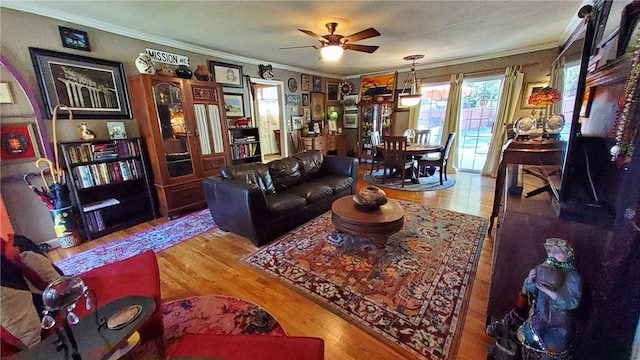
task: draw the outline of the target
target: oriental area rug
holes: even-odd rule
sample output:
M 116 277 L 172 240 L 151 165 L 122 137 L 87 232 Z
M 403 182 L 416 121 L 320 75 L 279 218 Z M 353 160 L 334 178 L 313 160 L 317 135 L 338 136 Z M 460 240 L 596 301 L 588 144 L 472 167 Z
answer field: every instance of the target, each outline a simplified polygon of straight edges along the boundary
M 382 182 L 383 174 L 383 170 L 373 171 L 373 174 L 369 174 L 369 170 L 364 174 L 363 179 L 364 181 L 377 186 L 408 191 L 430 191 L 441 190 L 449 188 L 456 184 L 456 180 L 448 174 L 447 179 L 443 179 L 443 185 L 440 184 L 439 176 L 439 172 L 437 171 L 431 176 L 418 177 L 419 183 L 417 184 L 411 183 L 409 179 L 405 179 L 405 186 L 402 188 L 402 179 L 398 177 L 390 178 L 388 175 L 384 185 Z
M 261 307 L 250 302 L 233 297 L 214 295 L 205 295 L 175 300 L 163 304 L 164 343 L 168 350 L 184 333 L 201 334 L 230 335 L 260 335 L 285 336 L 286 333 L 277 320 Z
M 158 252 L 216 227 L 208 209 L 204 209 L 170 221 L 145 231 L 142 231 L 79 253 L 71 257 L 63 259 L 55 263 L 66 275 L 77 274 L 87 271 L 93 268 L 127 258 L 148 250 Z
M 380 339 L 399 345 L 410 352 L 425 359 L 452 359 L 460 338 L 479 257 L 488 223 L 486 218 L 400 201 L 405 210 L 405 221 L 403 229 L 389 238 L 384 248 L 377 248 L 370 239 L 335 231 L 329 211 L 241 260 L 272 275 L 324 307 Z

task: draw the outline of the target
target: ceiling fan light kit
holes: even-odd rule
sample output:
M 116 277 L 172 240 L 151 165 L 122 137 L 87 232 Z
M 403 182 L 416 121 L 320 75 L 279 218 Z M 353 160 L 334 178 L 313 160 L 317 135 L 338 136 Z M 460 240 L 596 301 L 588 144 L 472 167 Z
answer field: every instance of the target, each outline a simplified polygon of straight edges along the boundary
M 341 58 L 342 55 L 344 50 L 343 49 L 340 45 L 330 45 L 323 47 L 320 49 L 321 55 L 323 60 L 331 61 L 335 61 Z
M 370 53 L 375 52 L 379 46 L 353 44 L 353 42 L 370 38 L 380 36 L 379 32 L 373 28 L 366 29 L 348 36 L 344 36 L 334 33 L 338 24 L 334 22 L 325 24 L 330 34 L 321 36 L 309 30 L 299 29 L 299 31 L 316 39 L 320 42 L 320 45 L 308 46 L 301 46 L 304 47 L 312 47 L 320 50 L 322 60 L 335 61 L 340 58 L 344 50 L 349 50 Z M 280 48 L 283 49 L 301 48 L 297 46 L 295 47 Z
M 417 86 L 417 80 L 415 70 L 415 62 L 416 60 L 424 58 L 424 55 L 418 54 L 404 57 L 404 60 L 412 61 L 411 70 L 406 79 L 404 83 L 403 89 L 401 94 L 399 94 L 399 101 L 402 106 L 409 107 L 414 106 L 420 103 L 422 96 Z M 405 93 L 410 80 L 411 82 L 411 87 L 408 93 Z

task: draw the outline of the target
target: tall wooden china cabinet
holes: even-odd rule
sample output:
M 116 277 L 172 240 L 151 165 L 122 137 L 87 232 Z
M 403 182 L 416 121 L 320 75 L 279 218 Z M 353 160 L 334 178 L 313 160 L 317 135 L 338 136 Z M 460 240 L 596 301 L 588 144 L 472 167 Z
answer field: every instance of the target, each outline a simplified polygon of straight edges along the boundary
M 129 77 L 134 116 L 147 145 L 161 214 L 170 218 L 174 217 L 184 210 L 202 208 L 205 204 L 201 182 L 202 178 L 218 174 L 221 168 L 231 164 L 226 117 L 224 108 L 222 88 L 217 83 L 153 75 L 140 74 Z
M 394 105 L 393 100 L 387 100 L 380 102 L 368 102 L 362 101 L 358 103 L 358 107 L 360 116 L 360 123 L 358 133 L 358 143 L 359 159 L 364 160 L 371 158 L 372 145 L 371 144 L 371 135 L 373 131 L 378 131 L 380 136 L 387 135 L 391 135 L 393 115 L 393 109 Z

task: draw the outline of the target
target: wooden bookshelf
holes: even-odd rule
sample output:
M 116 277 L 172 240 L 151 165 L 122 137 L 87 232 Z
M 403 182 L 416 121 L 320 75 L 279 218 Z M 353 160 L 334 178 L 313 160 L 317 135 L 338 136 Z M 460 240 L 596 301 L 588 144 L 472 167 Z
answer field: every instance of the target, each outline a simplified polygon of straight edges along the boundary
M 82 237 L 89 240 L 108 234 L 157 217 L 155 202 L 148 175 L 146 158 L 140 137 L 131 139 L 66 142 L 60 143 L 66 169 L 67 183 L 71 194 L 74 211 L 77 215 Z

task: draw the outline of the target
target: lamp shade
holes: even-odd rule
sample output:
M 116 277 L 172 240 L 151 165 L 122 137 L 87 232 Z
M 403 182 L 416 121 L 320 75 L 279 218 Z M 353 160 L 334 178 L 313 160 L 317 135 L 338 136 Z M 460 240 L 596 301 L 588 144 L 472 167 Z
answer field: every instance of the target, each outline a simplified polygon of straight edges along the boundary
M 402 93 L 399 97 L 400 104 L 403 106 L 414 106 L 421 102 L 422 95 L 420 94 L 411 94 L 402 95 Z
M 322 47 L 320 51 L 323 59 L 326 60 L 331 61 L 335 61 L 339 59 L 342 55 L 343 51 L 342 47 L 338 45 L 327 45 L 329 46 Z

